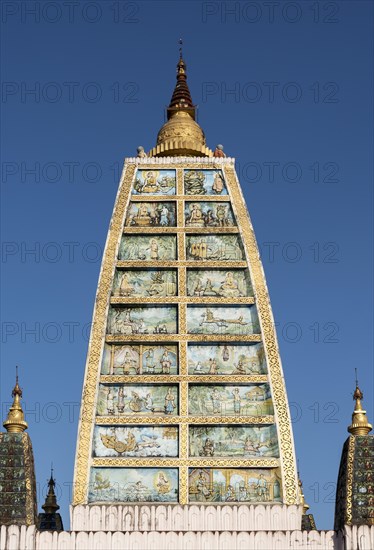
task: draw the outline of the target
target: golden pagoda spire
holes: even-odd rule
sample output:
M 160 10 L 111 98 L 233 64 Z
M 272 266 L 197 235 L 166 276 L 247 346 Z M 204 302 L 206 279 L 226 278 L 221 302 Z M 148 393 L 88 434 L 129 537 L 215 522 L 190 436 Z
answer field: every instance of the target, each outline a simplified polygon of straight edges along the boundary
M 149 156 L 213 156 L 212 151 L 206 147 L 206 142 L 204 132 L 195 120 L 196 116 L 196 107 L 193 103 L 187 82 L 187 67 L 183 58 L 182 47 L 182 41 L 180 38 L 179 59 L 177 65 L 177 80 L 170 103 L 167 109 L 167 121 L 160 130 L 157 137 L 157 145 L 149 152 Z
M 28 425 L 24 419 L 24 415 L 21 404 L 22 392 L 18 382 L 18 367 L 16 367 L 16 383 L 12 391 L 13 403 L 9 410 L 7 418 L 2 425 L 6 428 L 7 432 L 13 433 L 22 432 L 27 429 Z
M 372 429 L 372 425 L 368 421 L 365 410 L 363 410 L 361 402 L 363 398 L 363 394 L 358 385 L 357 374 L 357 368 L 356 371 L 356 388 L 353 394 L 353 398 L 356 402 L 354 410 L 352 416 L 352 421 L 351 425 L 347 428 L 349 433 L 353 435 L 367 435 Z

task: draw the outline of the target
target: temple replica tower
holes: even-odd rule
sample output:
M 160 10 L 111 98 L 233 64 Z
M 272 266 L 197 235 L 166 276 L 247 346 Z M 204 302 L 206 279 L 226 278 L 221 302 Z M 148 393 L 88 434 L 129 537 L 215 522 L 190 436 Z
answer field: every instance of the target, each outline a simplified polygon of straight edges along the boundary
M 118 528 L 125 523 L 130 530 L 152 524 L 170 528 L 219 529 L 223 524 L 231 531 L 235 515 L 238 529 L 247 529 L 250 523 L 257 529 L 297 529 L 301 527 L 300 501 L 289 409 L 268 293 L 254 234 L 232 159 L 226 158 L 221 145 L 213 152 L 206 145 L 204 134 L 195 119 L 196 110 L 187 85 L 185 63 L 181 57 L 177 66 L 177 82 L 167 113 L 167 121 L 159 132 L 156 146 L 146 155 L 140 147 L 138 157 L 125 161 L 103 260 L 96 300 L 84 385 L 75 469 L 73 512 L 73 527 L 80 525 L 83 504 L 89 516 L 94 511 Z
M 297 472 L 289 408 L 268 292 L 255 237 L 232 158 L 227 158 L 220 144 L 213 151 L 207 147 L 204 133 L 196 121 L 196 112 L 187 83 L 186 66 L 181 54 L 177 67 L 177 82 L 167 112 L 167 120 L 158 133 L 156 146 L 147 154 L 141 146 L 136 157 L 125 160 L 100 272 L 86 367 L 77 444 L 70 531 L 61 531 L 52 477 L 38 528 L 4 527 L 2 548 L 54 549 L 215 550 L 312 548 L 341 549 L 371 548 L 373 532 L 370 506 L 356 521 L 352 520 L 352 461 L 365 448 L 368 464 L 373 462 L 372 435 L 356 389 L 356 408 L 351 435 L 344 448 L 340 474 L 335 531 L 317 531 L 305 500 Z

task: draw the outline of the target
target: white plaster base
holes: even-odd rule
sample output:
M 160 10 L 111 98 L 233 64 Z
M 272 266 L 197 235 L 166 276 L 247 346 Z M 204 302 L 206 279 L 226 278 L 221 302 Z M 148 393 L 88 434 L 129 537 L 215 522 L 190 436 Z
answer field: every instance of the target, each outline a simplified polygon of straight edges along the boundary
M 157 532 L 153 531 L 143 532 L 50 532 L 38 532 L 34 527 L 2 526 L 0 533 L 0 550 L 309 550 L 313 549 L 324 550 L 372 550 L 374 546 L 374 527 L 363 526 L 359 527 L 350 527 L 346 526 L 344 532 L 326 531 L 307 531 L 239 532 Z
M 70 507 L 71 525 L 71 531 L 163 531 L 179 532 L 228 531 L 233 532 L 264 531 L 291 531 L 301 529 L 302 506 L 270 505 L 243 505 L 238 506 L 218 505 L 118 505 L 114 506 L 102 505 L 83 505 Z

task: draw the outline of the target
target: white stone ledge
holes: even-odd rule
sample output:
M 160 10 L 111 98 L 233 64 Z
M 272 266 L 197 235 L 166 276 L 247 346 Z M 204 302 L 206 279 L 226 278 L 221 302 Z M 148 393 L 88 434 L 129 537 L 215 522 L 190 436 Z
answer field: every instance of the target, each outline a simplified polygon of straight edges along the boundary
M 244 504 L 235 506 L 231 505 L 204 505 L 192 504 L 184 506 L 180 505 L 145 505 L 82 505 L 70 507 L 71 531 L 207 531 L 227 531 L 236 532 L 259 531 L 293 531 L 301 528 L 302 506 L 270 505 L 252 505 Z
M 344 531 L 301 531 L 297 530 L 289 531 L 232 532 L 228 531 L 222 532 L 215 531 L 195 532 L 191 531 L 185 532 L 105 532 L 101 531 L 93 532 L 39 532 L 34 527 L 2 526 L 0 533 L 0 550 L 192 550 L 308 550 L 312 549 L 327 550 L 372 550 L 374 546 L 374 526 L 345 527 Z
M 152 164 L 156 165 L 161 164 L 166 164 L 170 165 L 184 163 L 195 164 L 199 164 L 203 163 L 209 165 L 235 165 L 235 158 L 229 157 L 192 157 L 172 156 L 168 157 L 166 156 L 164 157 L 146 157 L 142 158 L 134 157 L 125 158 L 125 164 L 148 165 Z

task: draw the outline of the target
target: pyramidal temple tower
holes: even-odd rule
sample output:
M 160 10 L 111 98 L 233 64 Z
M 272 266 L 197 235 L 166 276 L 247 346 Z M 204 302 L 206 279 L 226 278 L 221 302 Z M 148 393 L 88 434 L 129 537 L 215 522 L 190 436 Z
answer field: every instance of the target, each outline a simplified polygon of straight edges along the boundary
M 222 529 L 222 506 L 231 517 L 240 504 L 246 515 L 240 521 L 243 529 L 283 529 L 300 529 L 302 512 L 289 409 L 267 286 L 252 226 L 234 166 L 234 159 L 226 157 L 220 144 L 214 152 L 206 146 L 204 133 L 195 119 L 196 112 L 187 83 L 186 66 L 181 54 L 177 67 L 177 81 L 167 112 L 167 120 L 158 133 L 156 146 L 147 154 L 139 147 L 137 157 L 125 161 L 105 249 L 95 304 L 83 391 L 75 467 L 73 506 L 73 528 L 82 529 L 89 509 L 104 518 L 108 506 L 114 515 L 113 528 L 140 529 L 141 522 L 166 521 L 165 514 L 177 514 L 180 522 L 209 524 L 211 529 Z M 235 528 L 229 518 L 226 529 Z

